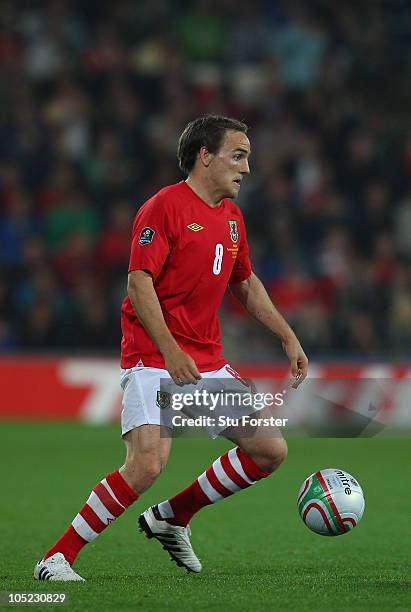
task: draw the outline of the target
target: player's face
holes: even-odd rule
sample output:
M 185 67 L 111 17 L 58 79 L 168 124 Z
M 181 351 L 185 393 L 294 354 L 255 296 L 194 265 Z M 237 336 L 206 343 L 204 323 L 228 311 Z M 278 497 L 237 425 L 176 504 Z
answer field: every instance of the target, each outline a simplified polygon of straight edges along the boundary
M 244 133 L 230 130 L 226 131 L 224 140 L 218 152 L 214 153 L 209 167 L 209 176 L 212 181 L 215 190 L 221 198 L 227 197 L 234 198 L 239 194 L 242 179 L 250 172 L 248 161 L 250 153 L 250 143 L 247 137 Z

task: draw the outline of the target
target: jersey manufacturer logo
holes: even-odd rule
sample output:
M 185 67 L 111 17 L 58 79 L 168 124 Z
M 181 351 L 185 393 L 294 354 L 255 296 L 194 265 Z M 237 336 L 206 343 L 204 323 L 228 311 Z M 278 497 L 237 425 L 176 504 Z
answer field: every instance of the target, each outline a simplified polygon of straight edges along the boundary
M 163 391 L 158 390 L 157 393 L 156 398 L 156 402 L 157 406 L 161 409 L 165 409 L 166 408 L 170 405 L 171 395 L 170 393 Z
M 151 243 L 153 239 L 156 231 L 149 227 L 144 227 L 140 233 L 139 244 L 142 245 L 150 244 Z
M 234 242 L 237 242 L 238 238 L 238 230 L 237 221 L 235 220 L 230 220 L 228 221 L 229 227 L 231 240 Z
M 196 232 L 200 231 L 204 229 L 204 227 L 196 223 L 192 223 L 188 225 L 187 224 L 187 229 L 188 228 L 193 231 Z

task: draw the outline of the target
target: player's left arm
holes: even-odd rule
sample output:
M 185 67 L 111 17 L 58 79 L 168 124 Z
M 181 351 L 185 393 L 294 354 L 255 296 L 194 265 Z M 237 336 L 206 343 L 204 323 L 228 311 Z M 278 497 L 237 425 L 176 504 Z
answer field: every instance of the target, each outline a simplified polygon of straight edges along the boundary
M 303 350 L 300 343 L 292 329 L 275 307 L 270 298 L 264 286 L 257 276 L 251 271 L 251 275 L 246 279 L 238 283 L 230 284 L 229 288 L 234 296 L 242 303 L 250 315 L 266 327 L 280 338 L 285 353 L 290 361 L 292 375 L 296 378 L 292 386 L 295 388 L 306 378 L 308 367 L 308 359 Z

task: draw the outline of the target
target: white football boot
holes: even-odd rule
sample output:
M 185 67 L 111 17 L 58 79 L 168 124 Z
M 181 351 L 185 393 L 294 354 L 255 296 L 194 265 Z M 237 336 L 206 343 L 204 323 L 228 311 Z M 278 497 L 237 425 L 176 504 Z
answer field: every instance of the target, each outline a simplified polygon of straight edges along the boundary
M 62 553 L 58 552 L 46 559 L 38 561 L 34 569 L 34 578 L 37 580 L 62 581 L 84 581 L 84 579 L 74 571 Z
M 178 566 L 184 567 L 190 572 L 200 573 L 202 567 L 200 561 L 195 554 L 190 542 L 191 531 L 189 527 L 171 525 L 166 520 L 162 519 L 157 506 L 152 506 L 139 516 L 138 522 L 140 531 L 145 533 L 148 538 L 155 538 L 162 544 L 164 549 L 168 552 L 172 560 L 176 562 Z

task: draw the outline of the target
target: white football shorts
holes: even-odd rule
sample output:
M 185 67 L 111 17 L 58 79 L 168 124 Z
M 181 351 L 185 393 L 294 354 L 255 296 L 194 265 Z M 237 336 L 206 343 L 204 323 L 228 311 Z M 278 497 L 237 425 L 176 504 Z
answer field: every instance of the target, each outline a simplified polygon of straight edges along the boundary
M 122 435 L 137 427 L 147 424 L 163 425 L 172 430 L 177 412 L 170 404 L 170 398 L 175 393 L 193 394 L 206 388 L 210 393 L 214 391 L 215 398 L 223 386 L 224 393 L 239 394 L 250 393 L 250 388 L 233 368 L 227 364 L 217 370 L 201 373 L 202 378 L 196 385 L 192 384 L 179 387 L 173 382 L 167 370 L 153 367 L 137 366 L 127 369 L 121 369 L 121 379 L 120 383 L 123 390 L 121 421 Z M 226 415 L 240 416 L 244 414 L 248 415 L 256 410 L 252 407 L 248 406 L 232 409 L 225 404 L 210 411 L 208 408 L 193 406 L 185 407 L 181 410 L 187 417 L 195 418 L 199 415 L 210 416 L 209 423 L 202 423 L 203 428 L 214 438 L 218 436 L 226 427 Z M 218 414 L 224 414 L 221 420 Z

